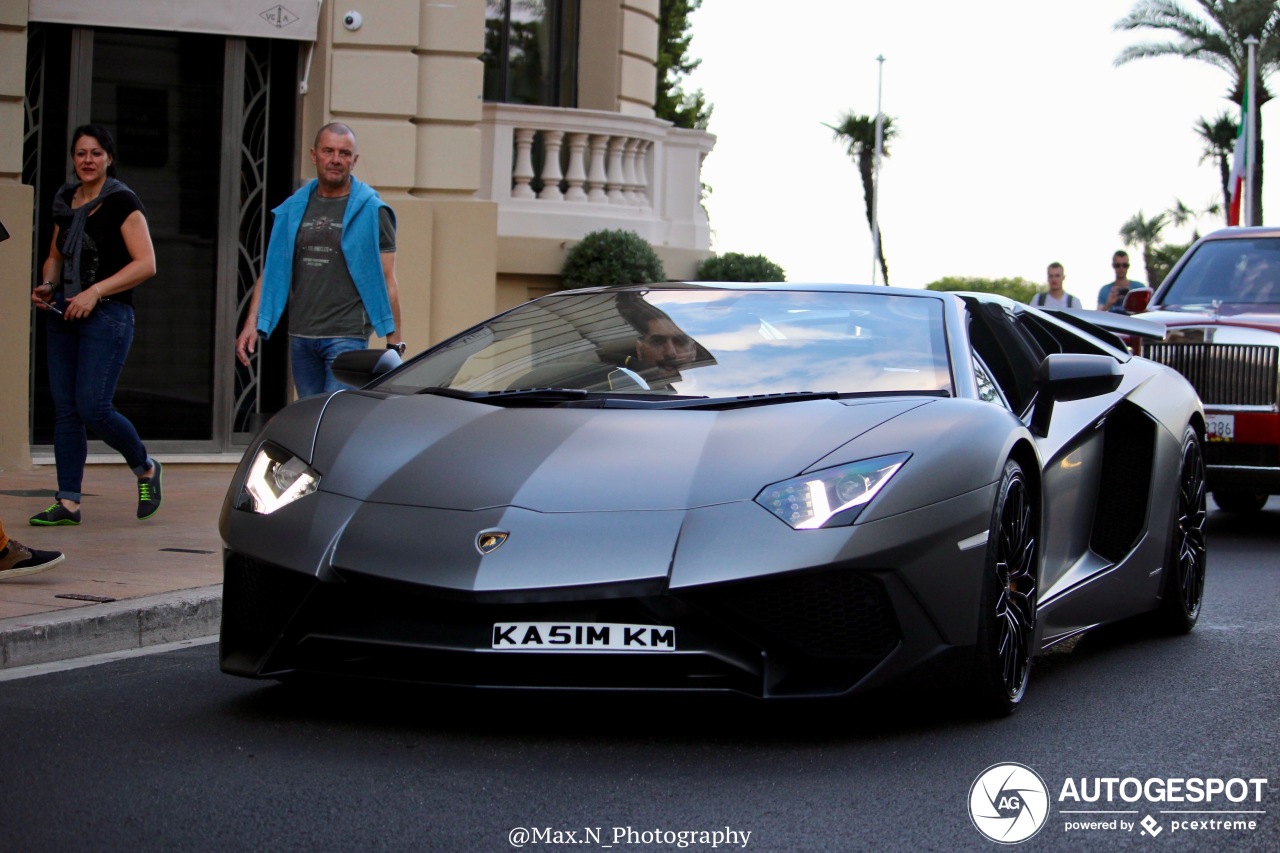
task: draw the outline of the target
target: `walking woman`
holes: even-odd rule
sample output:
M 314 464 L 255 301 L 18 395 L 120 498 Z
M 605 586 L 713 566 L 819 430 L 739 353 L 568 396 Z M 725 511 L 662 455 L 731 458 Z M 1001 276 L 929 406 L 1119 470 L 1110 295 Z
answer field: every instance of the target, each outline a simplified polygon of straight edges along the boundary
M 55 409 L 54 445 L 58 484 L 55 503 L 29 520 L 32 525 L 78 525 L 81 520 L 82 481 L 87 455 L 87 427 L 123 457 L 139 481 L 138 519 L 151 518 L 161 502 L 161 465 L 149 456 L 132 423 L 113 408 L 113 395 L 133 338 L 134 316 L 131 291 L 156 273 L 156 263 L 143 205 L 136 195 L 115 177 L 113 136 L 103 127 L 90 124 L 75 129 L 71 149 L 76 178 L 58 190 L 53 203 L 54 233 L 49 255 L 43 267 L 43 283 L 33 290 L 31 299 L 45 315 L 49 381 Z

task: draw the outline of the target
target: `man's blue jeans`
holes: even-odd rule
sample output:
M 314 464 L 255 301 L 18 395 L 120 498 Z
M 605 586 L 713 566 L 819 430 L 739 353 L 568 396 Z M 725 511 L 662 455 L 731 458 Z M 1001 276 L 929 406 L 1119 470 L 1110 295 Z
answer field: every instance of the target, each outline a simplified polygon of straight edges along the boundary
M 331 366 L 338 355 L 344 352 L 367 349 L 368 339 L 353 337 L 310 338 L 290 335 L 291 368 L 298 398 L 333 392 L 351 387 L 337 381 L 332 375 Z
M 132 342 L 134 327 L 134 310 L 129 304 L 104 299 L 86 319 L 70 321 L 46 311 L 47 361 L 55 414 L 54 445 L 58 484 L 57 498 L 79 502 L 87 453 L 87 427 L 109 446 L 120 453 L 137 477 L 144 475 L 150 467 L 150 460 L 133 424 L 113 408 L 114 392 Z

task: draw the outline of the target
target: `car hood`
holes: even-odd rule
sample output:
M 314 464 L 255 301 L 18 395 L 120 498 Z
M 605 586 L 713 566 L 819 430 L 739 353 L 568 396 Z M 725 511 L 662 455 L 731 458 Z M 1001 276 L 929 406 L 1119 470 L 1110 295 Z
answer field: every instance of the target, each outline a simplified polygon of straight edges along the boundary
M 1164 310 L 1158 307 L 1137 316 L 1162 323 L 1169 327 L 1220 325 L 1263 329 L 1268 330 L 1280 330 L 1280 311 L 1260 311 L 1256 305 L 1243 305 L 1223 304 L 1215 311 L 1189 308 L 1182 310 Z
M 753 498 L 763 486 L 795 476 L 853 439 L 910 410 L 934 402 L 923 398 L 793 402 L 720 411 L 503 407 L 433 395 L 385 397 L 363 392 L 342 392 L 329 399 L 316 432 L 312 465 L 321 475 L 321 490 L 368 502 L 459 510 L 512 506 L 543 512 L 566 512 L 685 509 Z M 296 450 L 302 442 L 287 441 Z

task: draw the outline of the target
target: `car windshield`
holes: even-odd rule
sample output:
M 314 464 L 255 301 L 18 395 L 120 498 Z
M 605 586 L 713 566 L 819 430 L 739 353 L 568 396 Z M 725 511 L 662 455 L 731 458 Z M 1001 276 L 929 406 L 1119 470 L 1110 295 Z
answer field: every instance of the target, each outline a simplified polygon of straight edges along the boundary
M 1280 238 L 1254 238 L 1250 239 L 1224 239 L 1205 241 L 1187 261 L 1177 277 L 1160 297 L 1160 307 L 1172 310 L 1211 310 L 1222 305 L 1280 305 Z
M 566 292 L 544 297 L 491 320 L 395 372 L 379 387 L 409 394 L 432 388 L 484 394 L 535 389 L 571 389 L 588 394 L 671 395 L 715 398 L 807 392 L 864 393 L 951 393 L 951 373 L 946 349 L 941 300 L 935 297 L 868 293 L 737 290 L 698 287 L 651 288 L 601 292 Z

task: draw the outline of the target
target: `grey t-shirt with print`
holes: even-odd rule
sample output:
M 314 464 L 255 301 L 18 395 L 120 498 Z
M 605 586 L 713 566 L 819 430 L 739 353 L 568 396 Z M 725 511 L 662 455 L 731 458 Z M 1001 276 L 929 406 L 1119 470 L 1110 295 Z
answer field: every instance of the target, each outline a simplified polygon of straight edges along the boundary
M 314 192 L 309 201 L 296 237 L 289 311 L 289 334 L 303 337 L 358 337 L 367 339 L 374 330 L 345 261 L 341 247 L 344 215 L 349 196 L 328 199 Z M 384 206 L 379 209 L 380 252 L 396 252 L 394 219 L 389 208 Z

